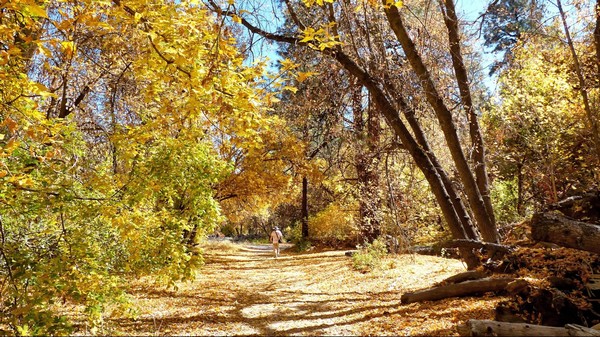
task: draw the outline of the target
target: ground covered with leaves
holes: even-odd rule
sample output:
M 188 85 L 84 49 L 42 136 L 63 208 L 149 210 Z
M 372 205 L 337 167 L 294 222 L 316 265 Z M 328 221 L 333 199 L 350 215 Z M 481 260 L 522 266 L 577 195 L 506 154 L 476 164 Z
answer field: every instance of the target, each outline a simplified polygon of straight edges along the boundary
M 315 251 L 296 253 L 286 248 L 279 259 L 274 259 L 268 245 L 213 244 L 205 248 L 206 265 L 200 270 L 194 282 L 177 283 L 178 290 L 157 286 L 149 279 L 138 280 L 131 283 L 131 295 L 138 314 L 127 318 L 119 314 L 105 320 L 102 333 L 130 335 L 457 335 L 456 325 L 470 318 L 493 319 L 495 306 L 503 297 L 486 296 L 401 305 L 400 298 L 404 292 L 428 287 L 454 274 L 466 270 L 459 260 L 417 255 L 400 255 L 386 258 L 380 268 L 368 273 L 360 273 L 352 268 L 352 259 L 344 255 L 344 251 Z M 85 323 L 78 326 L 80 334 L 87 333 Z

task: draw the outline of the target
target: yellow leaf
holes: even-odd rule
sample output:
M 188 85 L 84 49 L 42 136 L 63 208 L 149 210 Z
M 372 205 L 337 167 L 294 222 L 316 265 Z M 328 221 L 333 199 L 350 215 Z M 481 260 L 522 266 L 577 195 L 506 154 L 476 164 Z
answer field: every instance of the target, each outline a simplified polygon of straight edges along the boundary
M 304 82 L 306 79 L 317 74 L 318 73 L 312 72 L 298 72 L 297 79 L 300 83 Z
M 48 18 L 47 13 L 45 9 L 35 4 L 30 4 L 25 6 L 24 11 L 27 12 L 33 16 Z
M 283 69 L 284 70 L 289 70 L 294 69 L 298 67 L 298 64 L 287 58 L 281 61 L 280 62 Z
M 303 34 L 303 39 L 299 42 L 308 42 L 314 40 L 314 35 L 315 37 L 316 32 L 313 28 L 309 27 L 303 31 L 302 36 Z
M 299 90 L 295 87 L 290 86 L 286 86 L 282 89 L 287 90 L 288 90 L 294 93 L 295 93 Z
M 61 42 L 61 44 L 62 47 L 64 52 L 68 55 L 72 55 L 75 50 L 75 43 L 72 41 L 65 41 Z

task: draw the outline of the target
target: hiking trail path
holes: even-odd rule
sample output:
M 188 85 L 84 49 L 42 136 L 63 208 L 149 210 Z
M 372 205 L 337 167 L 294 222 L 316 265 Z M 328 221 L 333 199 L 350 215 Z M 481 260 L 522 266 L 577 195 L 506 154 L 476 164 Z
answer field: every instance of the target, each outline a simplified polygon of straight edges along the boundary
M 401 255 L 385 260 L 383 269 L 363 274 L 352 269 L 352 259 L 344 255 L 345 251 L 329 251 L 293 253 L 290 244 L 282 244 L 282 255 L 275 260 L 270 245 L 253 244 L 241 245 L 234 244 L 228 249 L 212 249 L 205 252 L 205 266 L 200 269 L 194 281 L 177 283 L 179 289 L 158 288 L 153 283 L 140 281 L 132 284 L 132 296 L 140 311 L 136 319 L 113 318 L 107 321 L 121 332 L 134 335 L 325 335 L 333 336 L 353 335 L 457 335 L 455 325 L 470 318 L 492 318 L 494 305 L 502 298 L 484 296 L 475 298 L 457 299 L 402 305 L 399 299 L 404 292 L 428 287 L 451 275 L 465 270 L 461 261 L 430 256 L 412 255 Z

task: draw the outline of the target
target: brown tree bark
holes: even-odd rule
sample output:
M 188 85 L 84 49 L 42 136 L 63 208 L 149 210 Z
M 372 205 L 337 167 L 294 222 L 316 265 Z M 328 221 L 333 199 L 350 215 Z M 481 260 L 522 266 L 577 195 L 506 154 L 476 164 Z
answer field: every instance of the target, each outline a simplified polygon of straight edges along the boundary
M 473 224 L 461 197 L 457 193 L 447 173 L 437 159 L 437 158 L 433 152 L 421 127 L 415 116 L 415 110 L 408 104 L 407 104 L 400 92 L 391 83 L 387 85 L 390 86 L 396 94 L 396 102 L 398 103 L 414 134 L 417 142 L 422 148 L 424 152 L 428 155 L 432 163 L 436 169 L 449 196 L 456 213 L 460 220 L 463 228 L 466 234 L 468 239 L 478 240 L 479 236 L 475 230 Z
M 465 240 L 458 239 L 446 242 L 441 245 L 444 248 L 459 248 L 461 247 L 473 249 L 484 249 L 488 251 L 488 256 L 493 259 L 498 259 L 502 257 L 511 251 L 511 247 L 505 245 L 494 243 L 484 242 L 473 240 Z
M 367 106 L 367 116 L 365 124 L 365 115 L 363 105 L 362 85 L 353 84 L 352 105 L 354 121 L 355 144 L 357 148 L 355 156 L 355 164 L 357 177 L 359 196 L 359 225 L 362 243 L 370 243 L 380 236 L 381 232 L 381 222 L 379 214 L 381 203 L 378 195 L 379 175 L 376 169 L 378 160 L 377 149 L 379 138 L 378 117 L 373 107 Z
M 482 271 L 478 270 L 471 270 L 469 271 L 463 272 L 452 276 L 445 279 L 440 283 L 443 284 L 455 284 L 467 281 L 482 279 L 488 276 L 488 274 Z
M 579 81 L 580 89 L 588 122 L 593 139 L 597 157 L 596 159 L 600 162 L 600 131 L 598 125 L 598 119 L 594 111 L 592 111 L 588 95 L 588 90 L 582 68 L 581 67 L 577 53 L 574 46 L 568 26 L 565 12 L 562 7 L 561 1 L 557 0 L 557 6 L 559 11 L 565 34 L 568 46 L 572 55 L 573 60 L 577 77 Z
M 550 242 L 565 247 L 588 251 L 600 254 L 600 226 L 573 220 L 563 216 L 555 212 L 546 212 L 544 213 L 538 213 L 533 216 L 531 222 L 531 230 L 533 240 L 538 241 Z
M 487 278 L 483 279 L 473 280 L 459 283 L 446 285 L 413 292 L 406 293 L 401 296 L 401 302 L 404 304 L 426 301 L 433 301 L 453 297 L 460 297 L 485 293 L 488 292 L 496 292 L 506 290 L 508 284 L 516 280 L 513 278 Z
M 477 320 L 471 319 L 464 324 L 457 327 L 458 332 L 462 336 L 600 336 L 600 331 L 573 324 L 568 324 L 563 327 L 557 327 L 520 323 L 511 323 L 488 320 Z
M 302 189 L 301 212 L 301 228 L 302 238 L 306 240 L 309 236 L 309 232 L 308 219 L 309 214 L 308 207 L 308 181 L 307 177 L 302 177 Z
M 600 79 L 600 0 L 596 0 L 595 10 L 595 14 L 596 20 L 594 32 L 594 39 L 596 52 L 597 74 L 599 81 Z
M 485 149 L 477 115 L 473 103 L 467 71 L 463 59 L 461 49 L 458 22 L 459 24 L 455 9 L 454 0 L 439 0 L 441 9 L 444 15 L 444 19 L 448 32 L 450 51 L 456 79 L 458 86 L 462 103 L 466 111 L 469 122 L 469 130 L 471 141 L 471 145 L 473 148 L 472 159 L 476 177 L 476 181 L 479 191 L 483 198 L 486 209 L 493 225 L 495 226 L 495 219 L 490 194 L 488 177 L 485 160 Z
M 469 166 L 461 147 L 456 128 L 452 115 L 435 86 L 428 70 L 421 58 L 414 43 L 408 34 L 398 10 L 394 5 L 384 9 L 390 25 L 402 47 L 412 68 L 418 76 L 425 92 L 428 101 L 435 112 L 445 137 L 447 144 L 460 177 L 465 189 L 470 206 L 483 239 L 488 242 L 498 242 L 498 233 L 494 223 L 488 213 L 487 208 Z
M 398 137 L 424 175 L 430 186 L 438 204 L 454 238 L 461 239 L 467 238 L 461 221 L 455 209 L 437 169 L 429 157 L 415 140 L 400 118 L 398 112 L 378 82 L 347 55 L 339 48 L 324 48 L 322 52 L 331 55 L 344 69 L 357 78 L 362 85 L 368 90 L 375 105 L 393 131 Z M 252 32 L 275 41 L 302 45 L 307 43 L 301 42 L 298 38 L 268 33 L 253 25 L 242 17 L 240 22 Z M 471 250 L 461 248 L 461 254 L 470 270 L 473 269 L 481 263 Z M 221 14 L 234 15 L 234 13 L 224 13 L 212 0 L 208 0 L 215 10 Z M 304 27 L 301 23 L 297 22 L 299 27 Z M 292 13 L 293 9 L 289 8 Z
M 343 67 L 357 78 L 370 92 L 373 100 L 391 128 L 400 139 L 405 147 L 413 158 L 429 183 L 439 205 L 452 233 L 453 237 L 463 239 L 467 238 L 465 231 L 453 205 L 452 201 L 446 190 L 438 171 L 431 161 L 429 157 L 418 144 L 412 136 L 402 121 L 397 111 L 393 106 L 390 101 L 373 78 L 348 57 L 339 49 L 333 52 L 333 56 Z M 461 249 L 461 254 L 470 269 L 474 268 L 480 264 L 476 256 L 469 249 Z

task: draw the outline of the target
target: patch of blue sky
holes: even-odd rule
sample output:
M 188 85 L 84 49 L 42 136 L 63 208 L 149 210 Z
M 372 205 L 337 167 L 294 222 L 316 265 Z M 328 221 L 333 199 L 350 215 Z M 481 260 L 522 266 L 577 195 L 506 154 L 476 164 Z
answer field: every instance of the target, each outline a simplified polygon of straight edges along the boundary
M 485 47 L 481 25 L 482 15 L 486 10 L 492 0 L 456 0 L 456 6 L 459 17 L 463 21 L 463 26 L 475 53 L 471 55 L 464 55 L 468 58 L 473 57 L 472 61 L 479 62 L 478 73 L 473 75 L 483 82 L 489 93 L 493 95 L 497 89 L 497 75 L 489 75 L 490 67 L 503 55 L 492 53 L 492 47 Z M 244 17 L 261 29 L 270 32 L 275 32 L 284 24 L 284 18 L 281 12 L 281 2 L 277 0 L 243 0 L 235 2 L 236 10 L 244 10 Z M 282 59 L 277 52 L 279 45 L 255 34 L 250 36 L 247 30 L 241 30 L 240 39 L 245 40 L 249 46 L 247 63 L 251 63 L 260 60 L 268 60 L 268 70 L 276 72 L 278 62 Z M 590 12 L 591 1 L 575 1 L 579 5 L 575 5 L 569 0 L 564 0 L 563 6 L 568 16 L 572 21 L 572 26 L 578 30 L 582 29 L 582 23 L 588 15 L 581 12 Z M 555 3 L 551 1 L 546 1 L 546 21 L 557 17 L 558 12 Z

